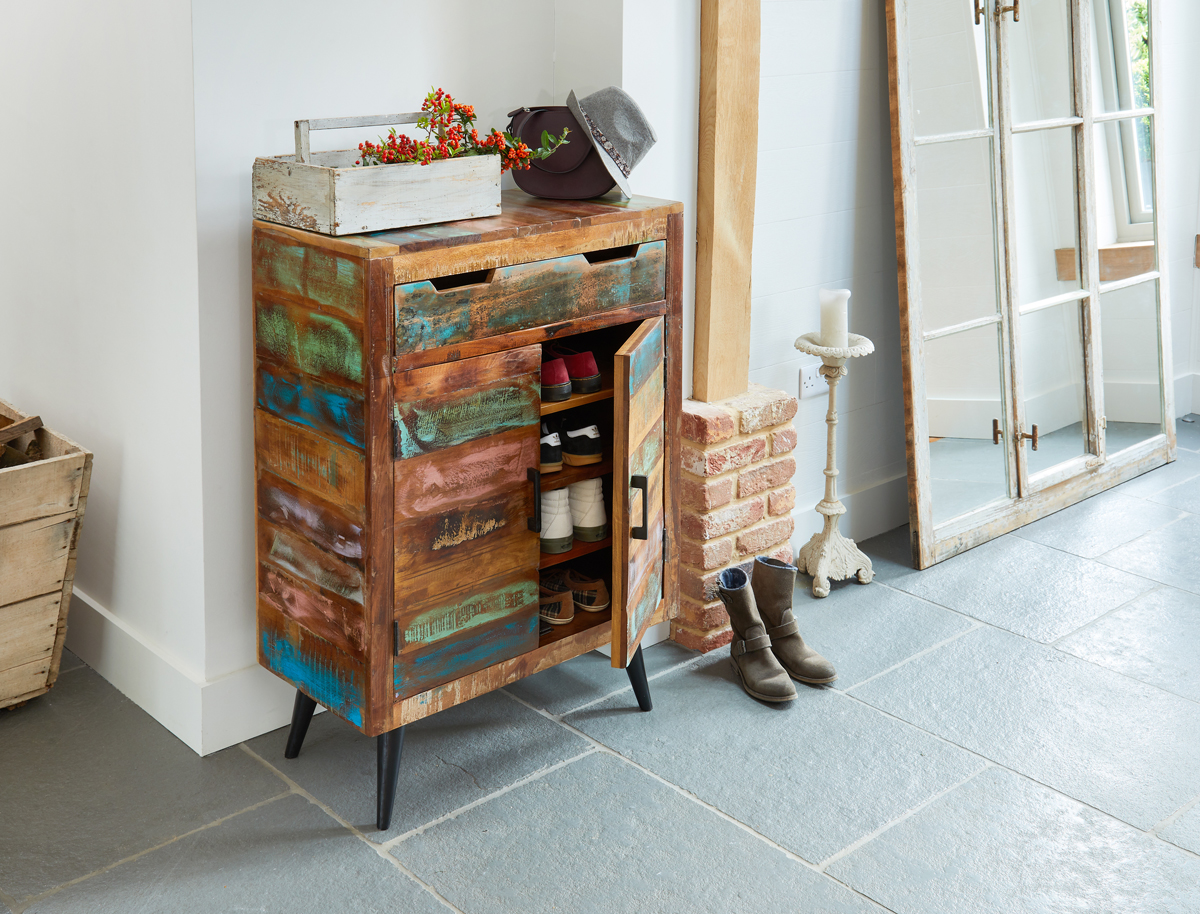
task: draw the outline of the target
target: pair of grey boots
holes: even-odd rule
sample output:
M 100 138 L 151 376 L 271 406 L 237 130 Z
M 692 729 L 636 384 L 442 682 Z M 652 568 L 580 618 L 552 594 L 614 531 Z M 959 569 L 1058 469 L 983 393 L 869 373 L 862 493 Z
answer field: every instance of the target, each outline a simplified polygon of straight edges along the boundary
M 718 580 L 719 594 L 729 616 L 734 634 L 731 650 L 734 665 L 743 689 L 754 698 L 769 702 L 786 702 L 798 697 L 791 679 L 808 684 L 826 684 L 836 680 L 837 674 L 832 664 L 806 644 L 800 635 L 791 608 L 797 568 L 773 558 L 757 557 L 753 563 L 751 576 L 740 568 L 731 568 L 722 572 Z

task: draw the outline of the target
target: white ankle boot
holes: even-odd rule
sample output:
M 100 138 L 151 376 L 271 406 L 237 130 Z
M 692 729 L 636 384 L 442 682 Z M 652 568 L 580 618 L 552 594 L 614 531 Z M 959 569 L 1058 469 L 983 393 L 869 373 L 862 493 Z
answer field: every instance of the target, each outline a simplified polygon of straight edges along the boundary
M 557 489 L 549 491 L 543 491 L 541 497 L 541 552 L 549 554 L 557 554 L 569 551 L 573 544 L 573 524 L 567 489 Z
M 609 527 L 603 495 L 602 479 L 596 478 L 571 484 L 568 488 L 570 511 L 572 521 L 574 538 L 584 542 L 597 542 L 609 536 Z

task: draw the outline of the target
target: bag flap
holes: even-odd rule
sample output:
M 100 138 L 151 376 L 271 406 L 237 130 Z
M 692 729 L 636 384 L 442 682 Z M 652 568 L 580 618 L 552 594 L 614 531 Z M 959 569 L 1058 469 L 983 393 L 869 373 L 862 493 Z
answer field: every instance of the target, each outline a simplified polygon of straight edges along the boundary
M 579 167 L 593 149 L 592 144 L 566 106 L 552 106 L 533 110 L 525 117 L 523 112 L 518 112 L 513 119 L 513 133 L 521 138 L 530 147 L 536 149 L 541 145 L 541 134 L 544 129 L 555 137 L 560 136 L 564 128 L 569 128 L 568 143 L 560 147 L 547 159 L 531 160 L 531 166 L 536 169 L 557 174 L 569 172 Z

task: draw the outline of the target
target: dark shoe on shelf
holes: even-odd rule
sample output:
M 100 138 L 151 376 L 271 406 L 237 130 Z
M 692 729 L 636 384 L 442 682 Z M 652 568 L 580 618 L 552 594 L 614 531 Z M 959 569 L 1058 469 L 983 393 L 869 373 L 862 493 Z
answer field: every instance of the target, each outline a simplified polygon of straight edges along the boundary
M 543 402 L 556 402 L 569 400 L 573 388 L 564 362 L 560 357 L 549 361 L 543 361 L 541 373 L 541 398 Z
M 752 587 L 759 612 L 771 642 L 772 652 L 791 677 L 797 681 L 815 685 L 831 683 L 838 678 L 833 664 L 807 645 L 801 636 L 791 608 L 797 568 L 773 558 L 757 557 L 753 566 Z
M 601 378 L 595 358 L 591 351 L 580 352 L 559 344 L 554 344 L 549 349 L 551 355 L 564 361 L 574 393 L 590 393 L 601 390 Z
M 578 421 L 564 420 L 560 428 L 563 461 L 569 466 L 583 466 L 600 463 L 602 459 L 603 448 L 599 428 L 596 424 L 583 425 Z
M 542 421 L 541 426 L 540 451 L 540 473 L 544 474 L 562 471 L 563 462 L 560 436 L 555 425 L 548 421 Z
M 728 613 L 734 635 L 730 648 L 733 664 L 743 688 L 752 697 L 768 702 L 786 702 L 796 698 L 797 694 L 788 674 L 770 650 L 771 642 L 757 608 L 749 576 L 737 567 L 722 571 L 718 580 L 719 595 Z

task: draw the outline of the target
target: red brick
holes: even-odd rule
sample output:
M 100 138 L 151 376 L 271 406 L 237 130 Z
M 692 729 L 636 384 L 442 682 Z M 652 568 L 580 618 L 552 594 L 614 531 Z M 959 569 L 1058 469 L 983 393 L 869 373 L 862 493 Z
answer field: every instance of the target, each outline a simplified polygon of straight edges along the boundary
M 729 408 L 737 410 L 740 416 L 740 431 L 745 435 L 767 427 L 780 425 L 791 420 L 796 415 L 798 408 L 798 401 L 796 397 L 786 392 L 768 388 L 752 383 L 747 392 L 723 402 Z
M 705 573 L 695 568 L 681 567 L 679 573 L 681 594 L 703 604 L 719 600 L 718 581 L 720 574 L 727 569 L 722 568 Z M 750 575 L 752 562 L 747 560 L 734 567 L 739 567 Z
M 697 543 L 685 540 L 681 543 L 680 560 L 682 564 L 696 567 L 706 571 L 723 566 L 729 563 L 733 556 L 734 538 L 732 536 L 704 543 Z
M 683 402 L 681 432 L 683 438 L 703 444 L 710 444 L 726 440 L 734 436 L 737 430 L 737 414 L 718 404 L 712 404 L 688 399 Z
M 730 625 L 729 617 L 722 602 L 718 601 L 701 604 L 691 600 L 682 599 L 679 606 L 679 613 L 675 621 L 684 626 L 701 631 L 720 629 Z
M 710 512 L 698 513 L 687 511 L 682 512 L 682 532 L 688 537 L 694 540 L 711 540 L 746 528 L 762 519 L 765 515 L 765 501 L 760 495 L 752 499 L 731 504 Z
M 728 504 L 733 498 L 735 480 L 732 475 L 727 477 L 700 481 L 683 478 L 681 488 L 681 500 L 683 505 L 703 511 L 707 511 Z
M 789 485 L 768 494 L 768 515 L 775 516 L 788 513 L 794 508 L 796 499 L 796 492 L 793 485 Z
M 753 438 L 733 442 L 724 446 L 701 449 L 686 444 L 682 449 L 682 468 L 697 476 L 712 477 L 760 461 L 766 456 L 767 440 L 765 436 L 757 436 Z
M 729 644 L 733 639 L 732 629 L 726 628 L 714 631 L 699 631 L 680 625 L 673 621 L 671 627 L 671 640 L 686 648 L 706 653 Z
M 770 448 L 772 457 L 791 452 L 797 446 L 797 430 L 791 425 L 775 431 L 770 434 Z
M 760 555 L 785 540 L 789 539 L 794 529 L 794 523 L 793 518 L 789 515 L 754 527 L 741 533 L 737 538 L 737 551 L 744 556 Z
M 738 483 L 738 495 L 743 498 L 755 495 L 766 490 L 788 484 L 794 476 L 796 469 L 796 463 L 794 457 L 788 456 L 771 462 L 757 465 L 741 470 Z
M 782 545 L 774 551 L 768 554 L 768 557 L 791 564 L 794 564 L 795 559 L 793 553 L 791 543 L 789 542 Z

